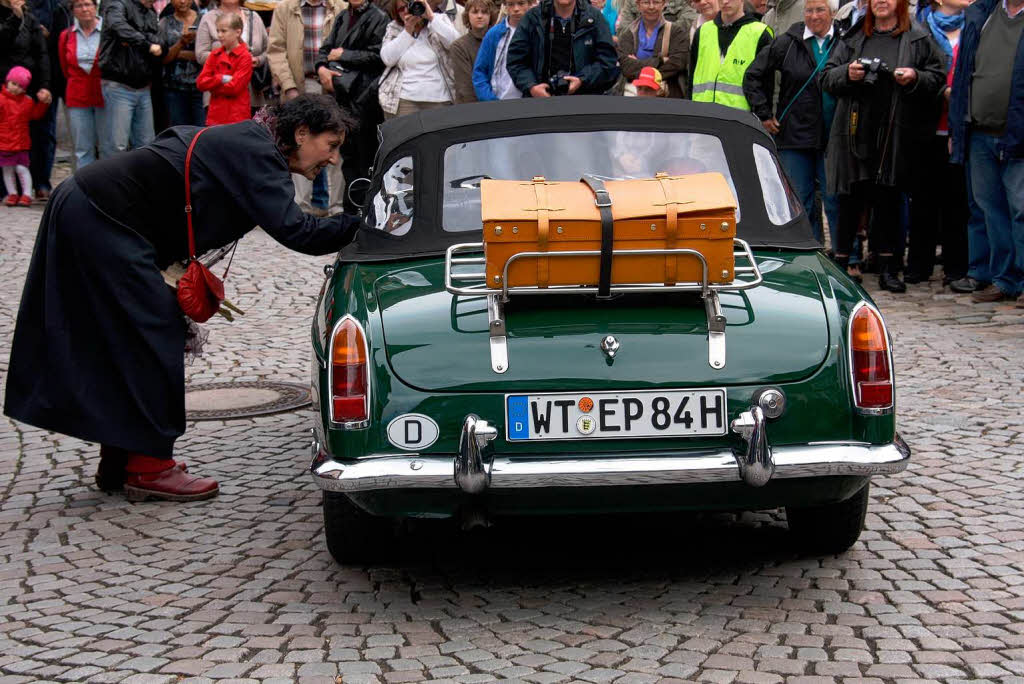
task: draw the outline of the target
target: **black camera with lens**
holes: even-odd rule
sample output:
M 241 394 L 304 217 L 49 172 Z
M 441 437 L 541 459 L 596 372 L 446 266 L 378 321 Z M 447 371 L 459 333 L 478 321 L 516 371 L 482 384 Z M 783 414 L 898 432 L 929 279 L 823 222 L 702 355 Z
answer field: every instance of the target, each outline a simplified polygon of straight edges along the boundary
M 408 13 L 417 17 L 421 17 L 425 15 L 427 10 L 425 0 L 411 0 L 413 1 L 408 3 L 407 8 Z
M 858 63 L 862 65 L 865 71 L 865 77 L 863 81 L 865 85 L 875 85 L 878 81 L 880 75 L 892 76 L 892 72 L 887 63 L 878 58 L 858 58 Z
M 550 95 L 555 96 L 569 95 L 570 82 L 566 77 L 570 74 L 565 71 L 560 71 L 549 78 L 548 82 Z

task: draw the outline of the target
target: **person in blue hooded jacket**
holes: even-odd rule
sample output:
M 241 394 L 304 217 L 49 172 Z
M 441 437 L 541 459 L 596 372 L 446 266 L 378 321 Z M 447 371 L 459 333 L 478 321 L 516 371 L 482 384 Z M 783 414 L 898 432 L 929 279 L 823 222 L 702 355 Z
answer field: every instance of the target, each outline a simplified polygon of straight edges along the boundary
M 473 78 L 473 85 L 478 101 L 490 101 L 521 98 L 522 94 L 516 87 L 507 70 L 507 52 L 515 31 L 526 12 L 535 4 L 535 0 L 504 0 L 503 5 L 505 16 L 489 29 L 483 40 L 474 65 Z

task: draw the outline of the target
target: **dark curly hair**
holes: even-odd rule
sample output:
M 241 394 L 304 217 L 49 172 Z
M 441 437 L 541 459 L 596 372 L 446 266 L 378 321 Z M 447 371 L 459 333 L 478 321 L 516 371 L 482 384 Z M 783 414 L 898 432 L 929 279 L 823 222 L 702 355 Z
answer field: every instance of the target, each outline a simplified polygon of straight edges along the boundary
M 297 148 L 295 133 L 301 126 L 306 126 L 312 135 L 318 135 L 325 132 L 335 132 L 346 135 L 359 125 L 355 119 L 341 108 L 333 98 L 327 95 L 301 95 L 271 108 L 269 113 L 274 120 L 274 131 L 278 148 L 285 157 L 289 157 Z

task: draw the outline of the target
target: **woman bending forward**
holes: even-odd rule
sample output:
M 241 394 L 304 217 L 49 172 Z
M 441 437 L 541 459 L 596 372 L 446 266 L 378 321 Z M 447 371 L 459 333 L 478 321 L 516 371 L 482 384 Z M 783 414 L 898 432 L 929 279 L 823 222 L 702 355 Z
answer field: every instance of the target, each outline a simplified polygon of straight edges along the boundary
M 146 147 L 88 165 L 59 186 L 43 214 L 17 318 L 6 390 L 5 414 L 25 423 L 100 444 L 100 462 L 95 481 L 105 491 L 125 489 L 131 497 L 188 501 L 213 497 L 219 489 L 216 480 L 193 476 L 173 460 L 174 442 L 185 430 L 184 346 L 186 323 L 174 293 L 165 283 L 160 270 L 188 257 L 184 180 L 185 151 L 200 128 L 172 127 Z M 326 164 L 338 164 L 338 149 L 353 122 L 329 96 L 301 96 L 251 120 L 207 129 L 194 148 L 191 164 L 191 191 L 197 255 L 232 243 L 257 225 L 288 248 L 314 256 L 333 253 L 351 240 L 360 220 L 344 214 L 323 219 L 303 214 L 295 203 L 290 172 L 313 179 Z

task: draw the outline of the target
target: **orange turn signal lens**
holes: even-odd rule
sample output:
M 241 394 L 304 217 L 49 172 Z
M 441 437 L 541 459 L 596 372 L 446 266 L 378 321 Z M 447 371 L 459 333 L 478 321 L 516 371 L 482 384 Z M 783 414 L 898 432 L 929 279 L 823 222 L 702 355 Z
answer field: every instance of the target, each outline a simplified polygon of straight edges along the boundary
M 339 326 L 332 340 L 332 348 L 331 363 L 337 365 L 354 365 L 366 363 L 365 346 L 365 339 L 362 331 L 353 319 L 346 319 Z
M 862 306 L 854 315 L 851 325 L 851 346 L 854 351 L 888 351 L 888 342 L 880 316 L 872 309 L 867 306 Z

